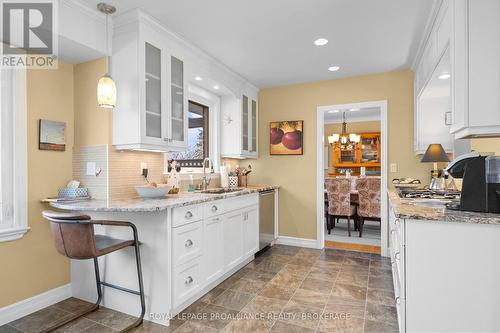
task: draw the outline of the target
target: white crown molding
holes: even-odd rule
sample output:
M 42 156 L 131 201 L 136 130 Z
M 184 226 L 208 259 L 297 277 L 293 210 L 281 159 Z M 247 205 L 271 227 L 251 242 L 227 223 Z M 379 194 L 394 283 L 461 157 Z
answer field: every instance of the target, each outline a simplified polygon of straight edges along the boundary
M 0 326 L 1 326 L 30 314 L 66 299 L 72 296 L 71 284 L 67 284 L 60 287 L 53 289 L 16 303 L 0 308 Z
M 245 83 L 252 90 L 258 91 L 259 87 L 250 82 L 250 81 L 233 70 L 216 58 L 206 52 L 191 42 L 169 28 L 150 15 L 145 13 L 141 10 L 136 8 L 114 17 L 113 24 L 113 28 L 116 30 L 122 26 L 132 23 L 136 21 L 140 21 L 148 25 L 160 33 L 169 35 L 171 37 L 176 40 L 194 54 L 227 72 L 236 79 Z
M 98 11 L 96 7 L 93 7 L 89 6 L 89 2 L 88 2 L 81 0 L 62 0 L 61 3 L 81 12 L 83 14 L 84 14 L 91 19 L 98 21 L 101 23 L 105 24 L 106 20 L 106 15 Z M 112 24 L 112 16 L 109 17 L 110 24 Z
M 416 53 L 411 64 L 411 70 L 416 71 L 423 53 L 425 47 L 432 31 L 436 18 L 444 0 L 434 0 L 430 15 L 429 16 L 426 23 L 423 36 L 420 42 Z
M 348 119 L 347 124 L 352 123 L 360 122 L 373 121 L 380 121 L 382 117 L 375 115 L 365 115 L 367 116 L 352 117 L 352 116 Z M 340 124 L 343 122 L 342 118 L 334 119 L 329 119 L 325 116 L 325 124 Z

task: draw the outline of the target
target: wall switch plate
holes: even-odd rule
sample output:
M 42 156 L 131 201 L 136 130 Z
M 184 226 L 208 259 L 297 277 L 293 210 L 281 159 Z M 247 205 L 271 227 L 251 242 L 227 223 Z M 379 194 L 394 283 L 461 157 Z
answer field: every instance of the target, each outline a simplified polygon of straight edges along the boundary
M 140 172 L 141 176 L 143 174 L 143 170 L 146 169 L 148 169 L 147 163 L 143 162 L 141 162 L 140 165 Z
M 398 172 L 398 167 L 397 163 L 391 163 L 390 166 L 390 171 L 391 173 L 395 173 Z
M 96 162 L 87 162 L 86 165 L 86 175 L 89 176 L 96 176 Z

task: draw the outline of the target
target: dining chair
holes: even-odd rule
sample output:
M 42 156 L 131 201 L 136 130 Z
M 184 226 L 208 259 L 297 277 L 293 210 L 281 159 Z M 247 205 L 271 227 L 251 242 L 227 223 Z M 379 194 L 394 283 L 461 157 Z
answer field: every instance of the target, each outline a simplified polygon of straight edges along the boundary
M 381 222 L 381 179 L 373 177 L 367 177 L 358 179 L 357 184 L 358 195 L 359 199 L 359 203 L 357 211 L 359 218 L 359 237 L 362 237 L 364 222 L 366 220 L 376 221 Z
M 141 265 L 138 235 L 137 230 L 135 225 L 129 222 L 122 221 L 92 220 L 90 216 L 78 213 L 51 211 L 47 210 L 42 212 L 42 216 L 50 222 L 51 229 L 56 250 L 62 255 L 71 259 L 76 259 L 80 260 L 89 259 L 93 259 L 94 263 L 95 276 L 97 289 L 97 300 L 95 304 L 89 308 L 84 310 L 77 314 L 68 318 L 52 327 L 45 329 L 41 333 L 51 332 L 60 327 L 98 309 L 102 299 L 102 286 L 108 287 L 139 296 L 141 304 L 141 313 L 139 318 L 133 323 L 119 332 L 126 332 L 142 324 L 145 313 L 145 298 Z M 135 251 L 139 291 L 133 290 L 112 284 L 101 280 L 99 270 L 98 257 L 123 249 L 128 247 L 133 247 Z M 127 227 L 132 229 L 133 239 L 123 240 L 110 237 L 106 235 L 94 234 L 94 225 L 101 225 L 117 227 Z
M 356 218 L 356 206 L 351 204 L 351 180 L 348 178 L 334 178 L 326 180 L 326 184 L 328 199 L 328 217 L 327 224 L 328 234 L 331 234 L 332 224 L 334 225 L 336 219 L 343 218 L 347 219 L 349 238 L 351 235 L 351 227 L 350 222 L 351 218 Z

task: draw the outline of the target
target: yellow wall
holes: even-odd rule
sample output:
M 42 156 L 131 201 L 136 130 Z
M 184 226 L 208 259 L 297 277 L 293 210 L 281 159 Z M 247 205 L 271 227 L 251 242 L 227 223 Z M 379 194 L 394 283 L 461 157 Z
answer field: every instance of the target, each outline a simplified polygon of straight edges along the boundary
M 53 195 L 71 179 L 72 171 L 72 152 L 74 133 L 73 126 L 74 122 L 73 103 L 73 66 L 64 64 L 59 60 L 59 70 L 36 70 L 28 71 L 27 77 L 28 137 L 28 215 L 30 230 L 22 239 L 0 244 L 1 271 L 0 276 L 0 307 L 14 303 L 68 283 L 70 279 L 69 260 L 57 253 L 54 247 L 48 223 L 41 218 L 41 210 L 48 208 L 38 201 L 42 198 Z M 38 119 L 46 119 L 66 122 L 66 151 L 62 152 L 38 150 Z
M 500 155 L 500 138 L 478 138 L 476 139 L 471 139 L 471 151 L 493 153 L 496 155 Z
M 270 88 L 261 90 L 259 94 L 259 159 L 251 162 L 254 170 L 250 176 L 251 183 L 270 183 L 280 185 L 280 218 L 279 235 L 312 239 L 316 239 L 316 106 L 383 100 L 388 101 L 388 124 L 389 128 L 388 139 L 388 163 L 398 163 L 398 172 L 388 174 L 388 179 L 409 176 L 427 181 L 427 171 L 433 166 L 421 164 L 413 151 L 413 71 L 407 70 L 380 74 Z M 269 121 L 300 119 L 304 120 L 304 156 L 269 156 Z
M 108 109 L 101 108 L 97 106 L 96 93 L 96 89 L 98 81 L 106 72 L 107 66 L 106 58 L 100 58 L 100 59 L 79 64 L 74 66 L 74 82 L 75 94 L 74 99 L 75 121 L 75 146 L 78 147 L 89 145 L 95 145 L 111 143 L 112 111 Z

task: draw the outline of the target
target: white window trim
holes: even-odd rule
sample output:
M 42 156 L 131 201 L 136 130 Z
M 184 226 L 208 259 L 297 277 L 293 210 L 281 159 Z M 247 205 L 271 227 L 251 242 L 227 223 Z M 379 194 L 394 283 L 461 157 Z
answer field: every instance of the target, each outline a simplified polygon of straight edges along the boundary
M 27 121 L 26 70 L 12 70 L 12 83 L 13 91 L 12 95 L 13 101 L 14 118 L 13 122 L 14 136 L 13 181 L 13 217 L 7 225 L 0 223 L 0 242 L 10 241 L 22 238 L 25 233 L 30 229 L 28 225 L 27 202 L 27 195 L 28 191 L 27 182 Z
M 213 165 L 214 172 L 219 174 L 220 159 L 221 161 L 220 154 L 220 107 L 221 109 L 220 97 L 204 89 L 194 85 L 190 84 L 188 86 L 188 100 L 204 105 L 209 107 L 209 157 Z M 188 177 L 184 177 L 182 176 L 190 174 L 193 175 L 195 180 L 200 179 L 203 174 L 203 168 L 198 167 L 194 168 L 189 168 L 183 167 L 180 172 L 181 176 L 181 179 L 188 179 Z M 167 154 L 165 154 L 165 167 L 167 164 Z

